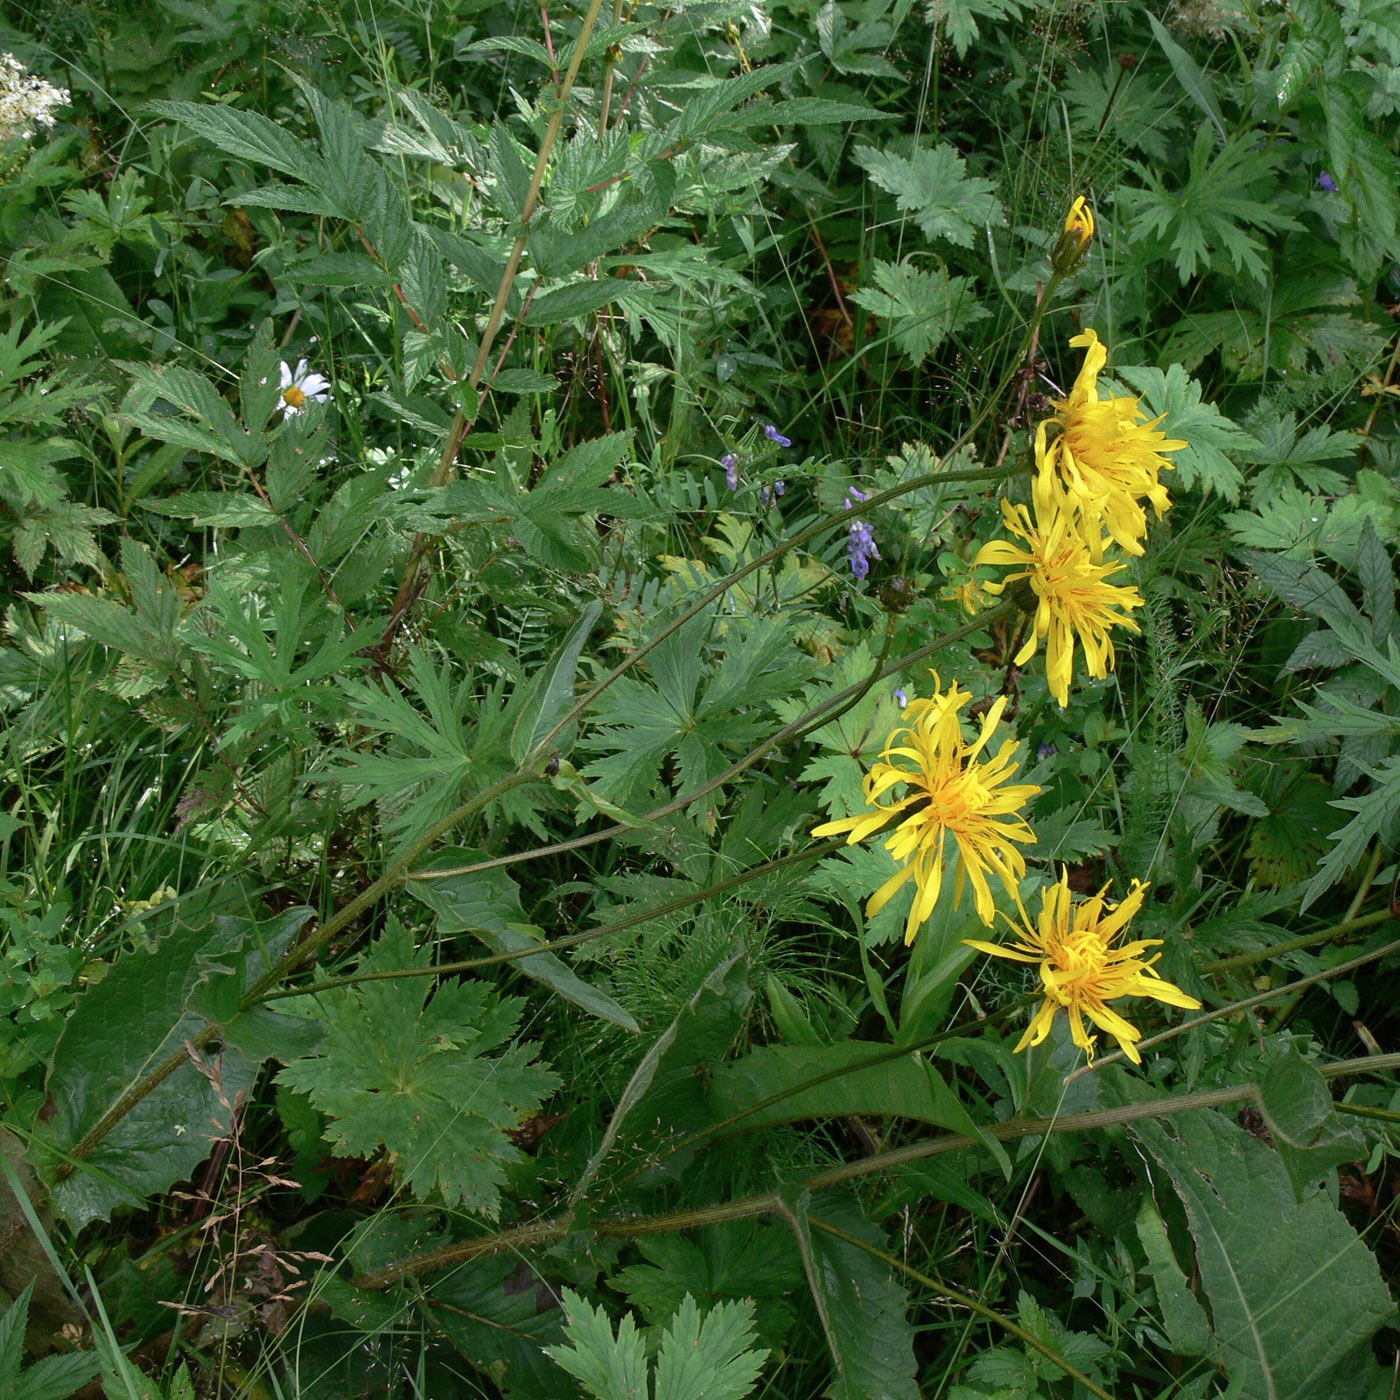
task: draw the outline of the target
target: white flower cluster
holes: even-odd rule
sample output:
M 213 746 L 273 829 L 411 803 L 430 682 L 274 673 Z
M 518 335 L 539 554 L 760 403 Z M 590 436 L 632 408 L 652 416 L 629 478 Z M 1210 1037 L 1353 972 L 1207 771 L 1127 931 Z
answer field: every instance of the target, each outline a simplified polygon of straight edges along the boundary
M 52 126 L 56 122 L 51 109 L 68 104 L 69 96 L 68 90 L 56 88 L 45 80 L 31 73 L 9 52 L 0 55 L 0 142 L 16 137 L 26 138 L 32 135 L 35 126 Z

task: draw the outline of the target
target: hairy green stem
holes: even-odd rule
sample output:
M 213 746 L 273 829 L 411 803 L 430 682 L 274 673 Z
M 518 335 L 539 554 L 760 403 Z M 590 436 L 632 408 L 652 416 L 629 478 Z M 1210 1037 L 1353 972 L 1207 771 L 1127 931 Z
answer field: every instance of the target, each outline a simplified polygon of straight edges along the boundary
M 828 722 L 857 702 L 879 680 L 894 674 L 1010 614 L 1014 607 L 1009 601 L 986 611 L 979 618 L 941 635 L 877 671 L 874 675 L 839 692 L 773 734 L 715 778 L 696 789 L 642 815 L 640 823 L 656 822 L 693 804 L 746 771 L 776 747 L 801 734 L 808 727 Z M 410 878 L 422 880 L 458 877 L 578 849 L 614 839 L 636 829 L 624 823 L 603 830 L 525 851 L 460 866 L 414 872 Z
M 490 1254 L 556 1242 L 576 1230 L 600 1238 L 632 1238 L 689 1229 L 772 1213 L 781 1204 L 777 1194 L 770 1192 L 699 1208 L 652 1216 L 586 1221 L 567 1215 L 442 1247 L 362 1276 L 354 1282 L 364 1290 L 382 1290 L 406 1279 Z M 1080 1132 L 1259 1098 L 1259 1085 L 1249 1081 L 1238 1085 L 1171 1096 L 1068 1116 L 1015 1119 L 983 1128 L 985 1135 L 1004 1142 L 1054 1133 Z M 980 1146 L 977 1138 L 951 1133 L 943 1137 L 910 1144 L 810 1175 L 798 1188 L 817 1191 L 926 1158 Z M 1353 1074 L 1388 1072 L 1400 1067 L 1400 1053 L 1337 1062 L 1318 1069 L 1328 1080 Z
M 1350 918 L 1321 930 L 1287 940 L 1256 950 L 1251 950 L 1226 958 L 1203 964 L 1200 970 L 1204 973 L 1231 971 L 1248 967 L 1294 951 L 1298 951 L 1397 918 L 1387 907 L 1359 917 Z

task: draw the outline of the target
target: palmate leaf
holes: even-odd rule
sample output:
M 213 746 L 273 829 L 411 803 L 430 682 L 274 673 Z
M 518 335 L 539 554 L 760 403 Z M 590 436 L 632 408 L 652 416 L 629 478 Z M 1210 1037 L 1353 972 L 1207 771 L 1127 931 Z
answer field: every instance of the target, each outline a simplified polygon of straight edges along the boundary
M 1394 1319 L 1394 1307 L 1373 1254 L 1320 1188 L 1296 1203 L 1285 1167 L 1266 1145 L 1212 1110 L 1176 1116 L 1169 1126 L 1143 1122 L 1131 1131 L 1165 1170 L 1185 1209 L 1215 1339 L 1240 1400 L 1355 1400 L 1385 1392 L 1370 1346 L 1371 1335 Z
M 790 1231 L 779 1225 L 740 1221 L 718 1224 L 690 1237 L 677 1234 L 639 1238 L 636 1246 L 646 1262 L 620 1269 L 610 1281 L 652 1326 L 664 1326 L 675 1316 L 687 1295 L 695 1295 L 702 1306 L 745 1298 L 753 1299 L 759 1335 L 767 1345 L 782 1343 L 794 1320 L 789 1302 L 802 1285 L 802 1268 Z
M 1189 445 L 1170 454 L 1175 475 L 1165 478 L 1174 486 L 1216 493 L 1233 503 L 1238 501 L 1244 476 L 1230 456 L 1253 455 L 1261 446 L 1253 436 L 1224 416 L 1214 404 L 1202 403 L 1202 384 L 1188 376 L 1181 366 L 1173 364 L 1166 372 L 1150 367 L 1121 368 L 1115 372 L 1141 395 L 1143 412 L 1153 418 L 1164 416 L 1156 427 L 1170 438 L 1185 440 Z
M 293 1062 L 282 1071 L 278 1081 L 304 1093 L 331 1120 L 326 1133 L 337 1156 L 366 1156 L 384 1147 L 393 1158 L 397 1172 L 421 1200 L 434 1199 L 495 1217 L 506 1166 L 521 1155 L 506 1135 L 561 1083 L 553 1071 L 533 1062 L 533 1046 L 501 1047 L 512 1038 L 524 1003 L 498 996 L 490 983 L 446 980 L 433 989 L 429 977 L 412 977 L 349 987 L 318 996 L 318 1011 L 328 1030 L 320 1053 Z M 415 951 L 405 930 L 397 925 L 378 940 L 361 964 L 360 971 L 407 969 L 427 965 L 427 950 Z
M 654 1390 L 648 1386 L 645 1348 L 630 1313 L 623 1318 L 614 1337 L 611 1323 L 603 1309 L 594 1308 L 572 1290 L 564 1289 L 567 1344 L 545 1349 L 547 1353 L 597 1400 L 699 1400 L 741 1400 L 750 1395 L 767 1352 L 753 1347 L 753 1304 L 748 1301 L 718 1304 L 702 1319 L 696 1302 L 688 1293 L 662 1337 L 655 1369 Z
M 634 795 L 655 784 L 661 761 L 673 754 L 683 791 L 696 788 L 728 767 L 728 752 L 759 738 L 766 722 L 764 705 L 791 691 L 810 672 L 811 662 L 792 643 L 793 622 L 784 618 L 750 618 L 724 632 L 725 653 L 719 665 L 706 677 L 705 648 L 711 617 L 702 613 L 654 649 L 647 661 L 654 684 L 626 677 L 614 683 L 597 702 L 596 728 L 588 747 L 605 752 L 582 770 L 606 799 L 631 810 Z
M 1372 841 L 1379 837 L 1391 844 L 1400 825 L 1400 755 L 1391 754 L 1374 773 L 1372 790 L 1360 797 L 1335 799 L 1330 805 L 1357 814 L 1344 826 L 1330 834 L 1335 843 L 1319 863 L 1316 874 L 1306 890 L 1300 907 L 1305 910 L 1361 860 Z M 1392 733 L 1400 726 L 1400 720 L 1391 719 L 1389 728 Z M 1376 715 L 1378 723 L 1390 717 Z
M 1302 228 L 1271 199 L 1273 172 L 1286 157 L 1285 148 L 1264 146 L 1261 132 L 1229 137 L 1217 155 L 1214 150 L 1218 130 L 1211 121 L 1200 126 L 1189 159 L 1189 174 L 1181 188 L 1168 190 L 1152 167 L 1136 162 L 1129 163 L 1147 188 L 1121 192 L 1130 213 L 1129 237 L 1133 239 L 1162 238 L 1173 253 L 1182 285 L 1218 255 L 1228 256 L 1235 271 L 1261 281 L 1266 274 L 1264 236 Z
M 976 299 L 971 278 L 950 275 L 942 268 L 930 273 L 919 269 L 906 259 L 897 265 L 877 260 L 873 272 L 876 288 L 861 288 L 850 295 L 853 301 L 889 323 L 890 331 L 899 347 L 916 364 L 921 363 L 947 336 L 990 314 Z
M 909 157 L 871 147 L 860 148 L 853 153 L 853 159 L 867 171 L 875 185 L 895 196 L 898 210 L 912 214 L 921 231 L 930 239 L 943 238 L 959 247 L 969 248 L 987 225 L 998 226 L 1005 220 L 992 181 L 966 175 L 966 163 L 953 146 L 944 142 L 932 148 L 919 148 Z

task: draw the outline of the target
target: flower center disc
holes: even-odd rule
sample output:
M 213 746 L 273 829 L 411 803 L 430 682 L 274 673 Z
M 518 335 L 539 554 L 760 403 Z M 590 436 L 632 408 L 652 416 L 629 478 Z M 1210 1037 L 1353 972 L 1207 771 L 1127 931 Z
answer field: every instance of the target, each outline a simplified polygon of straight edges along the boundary
M 299 408 L 304 404 L 306 396 L 302 390 L 295 385 L 291 385 L 283 391 L 282 396 L 285 402 L 293 407 Z

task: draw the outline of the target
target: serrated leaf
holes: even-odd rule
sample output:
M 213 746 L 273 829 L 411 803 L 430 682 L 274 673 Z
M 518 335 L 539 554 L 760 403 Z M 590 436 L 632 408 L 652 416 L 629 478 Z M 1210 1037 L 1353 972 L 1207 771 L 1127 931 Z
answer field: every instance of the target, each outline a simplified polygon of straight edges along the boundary
M 1228 133 L 1209 77 L 1194 60 L 1172 37 L 1154 15 L 1148 13 L 1147 17 L 1155 38 L 1167 57 L 1179 84 L 1199 109 L 1211 120 L 1217 133 L 1223 141 Z
M 594 599 L 588 603 L 553 657 L 529 682 L 528 697 L 522 707 L 511 737 L 511 754 L 518 766 L 524 763 L 574 703 L 576 677 L 579 658 L 603 610 L 602 601 Z M 560 754 L 567 754 L 572 746 L 575 727 L 571 725 L 551 741 Z M 615 435 L 623 438 L 622 451 L 628 446 L 625 435 Z
M 317 1001 L 328 1031 L 322 1052 L 284 1067 L 278 1081 L 304 1093 L 330 1120 L 325 1134 L 337 1156 L 367 1156 L 386 1148 L 401 1176 L 421 1200 L 435 1199 L 495 1217 L 506 1167 L 521 1155 L 505 1133 L 538 1109 L 541 1100 L 559 1085 L 559 1076 L 533 1061 L 534 1046 L 501 1047 L 512 1039 L 523 1005 L 518 999 L 499 998 L 491 984 L 448 979 L 435 987 L 427 977 L 413 977 L 358 985 L 320 994 Z M 415 951 L 404 930 L 390 928 L 361 962 L 361 971 L 413 969 L 427 964 L 427 950 Z
M 1029 0 L 929 0 L 926 9 L 929 22 L 935 29 L 942 24 L 960 59 L 964 59 L 968 51 L 981 33 L 978 20 L 996 22 L 1018 18 L 1027 6 Z
M 567 1344 L 546 1348 L 546 1353 L 571 1375 L 575 1377 L 596 1400 L 646 1400 L 649 1390 L 645 1348 L 630 1312 L 622 1318 L 615 1338 L 610 1320 L 601 1307 L 596 1309 L 571 1289 L 564 1288 L 563 1295 L 566 1320 L 564 1328 Z
M 1191 1290 L 1187 1278 L 1173 1252 L 1165 1223 L 1157 1209 L 1150 1193 L 1145 1193 L 1135 1221 L 1136 1231 L 1147 1257 L 1148 1269 L 1154 1280 L 1158 1305 L 1169 1340 L 1176 1351 L 1186 1356 L 1202 1356 L 1210 1354 L 1213 1348 L 1208 1319 L 1204 1309 Z
M 1150 367 L 1121 368 L 1115 372 L 1137 390 L 1144 400 L 1143 411 L 1151 417 L 1165 416 L 1157 427 L 1171 438 L 1184 439 L 1189 445 L 1172 453 L 1175 486 L 1213 491 L 1233 503 L 1238 501 L 1244 476 L 1229 454 L 1243 456 L 1259 450 L 1258 440 L 1223 415 L 1214 404 L 1202 403 L 1202 386 L 1178 365 L 1172 365 L 1166 372 Z
M 670 1326 L 663 1333 L 655 1371 L 655 1400 L 742 1400 L 750 1394 L 767 1352 L 754 1348 L 753 1303 L 749 1300 L 719 1303 L 701 1320 L 694 1298 L 687 1294 Z
M 961 1102 L 929 1062 L 913 1052 L 894 1058 L 888 1045 L 851 1041 L 833 1046 L 764 1046 L 719 1068 L 711 1084 L 711 1106 L 717 1120 L 737 1119 L 745 1131 L 774 1123 L 826 1117 L 860 1115 L 908 1117 L 976 1138 L 982 1133 Z
M 891 333 L 900 349 L 919 365 L 948 336 L 985 317 L 990 313 L 977 301 L 970 278 L 948 275 L 944 269 L 925 273 L 906 260 L 896 265 L 877 260 L 873 272 L 877 289 L 861 288 L 850 295 L 854 302 L 889 322 Z
M 1319 863 L 1316 874 L 1305 892 L 1300 908 L 1305 910 L 1359 862 L 1374 839 L 1383 834 L 1389 837 L 1394 831 L 1400 809 L 1400 755 L 1392 754 L 1373 773 L 1374 788 L 1362 797 L 1337 799 L 1330 805 L 1356 814 L 1347 825 L 1330 833 L 1334 844 Z
M 223 104 L 201 104 L 186 102 L 154 101 L 149 104 L 152 110 L 181 122 L 229 154 L 267 166 L 312 185 L 316 184 L 319 164 L 313 147 L 260 113 L 240 111 Z
M 932 148 L 918 148 L 910 158 L 868 146 L 855 151 L 852 158 L 866 170 L 875 184 L 895 196 L 897 208 L 913 215 L 922 232 L 930 239 L 943 238 L 959 247 L 970 248 L 986 226 L 999 226 L 1004 220 L 993 181 L 966 176 L 966 162 L 951 145 L 942 143 Z
M 1175 1116 L 1169 1127 L 1143 1122 L 1131 1130 L 1166 1171 L 1183 1205 L 1196 1249 L 1196 1263 L 1210 1307 L 1212 1331 L 1242 1400 L 1364 1400 L 1377 1381 L 1377 1368 L 1370 1349 L 1371 1336 L 1394 1317 L 1394 1306 L 1370 1250 L 1323 1192 L 1315 1191 L 1299 1205 L 1280 1160 L 1262 1143 L 1212 1110 Z
M 912 1328 L 908 1319 L 908 1293 L 887 1265 L 856 1244 L 816 1228 L 811 1231 L 811 1245 L 826 1314 L 838 1352 L 837 1375 L 828 1392 L 833 1400 L 868 1400 L 875 1395 L 884 1400 L 919 1400 Z M 888 1244 L 881 1233 L 867 1221 L 856 1203 L 825 1195 L 812 1208 L 812 1220 L 830 1223 L 846 1233 L 885 1251 Z

